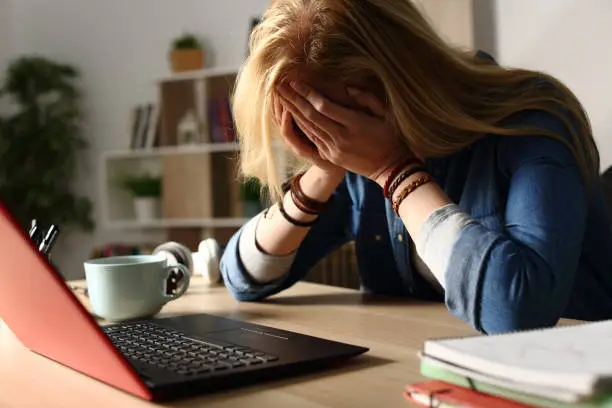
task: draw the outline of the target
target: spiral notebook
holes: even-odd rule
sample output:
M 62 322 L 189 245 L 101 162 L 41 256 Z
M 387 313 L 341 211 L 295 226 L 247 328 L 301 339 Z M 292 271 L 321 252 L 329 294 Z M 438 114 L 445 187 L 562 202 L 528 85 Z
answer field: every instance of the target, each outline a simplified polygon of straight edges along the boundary
M 548 388 L 562 389 L 574 394 L 580 399 L 586 399 L 612 391 L 612 320 L 599 322 L 495 335 L 428 340 L 424 343 L 422 354 L 437 360 L 448 363 L 448 368 L 453 366 L 512 383 L 519 383 Z

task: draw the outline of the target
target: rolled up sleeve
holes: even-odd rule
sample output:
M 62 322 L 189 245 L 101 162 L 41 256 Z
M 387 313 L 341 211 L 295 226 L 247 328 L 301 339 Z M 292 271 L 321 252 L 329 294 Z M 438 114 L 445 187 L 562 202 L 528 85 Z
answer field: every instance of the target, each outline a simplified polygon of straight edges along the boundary
M 451 312 L 486 334 L 550 326 L 555 325 L 568 304 L 579 262 L 587 214 L 586 190 L 574 157 L 565 145 L 550 138 L 538 136 L 514 136 L 504 138 L 499 144 L 499 167 L 509 180 L 509 188 L 503 214 L 503 231 L 492 231 L 478 222 L 471 222 L 462 229 L 454 245 L 446 274 L 446 304 Z M 547 128 L 559 132 L 568 132 L 559 121 L 545 115 Z
M 240 238 L 245 229 L 246 225 L 231 237 L 222 256 L 220 266 L 222 276 L 225 284 L 234 298 L 240 301 L 256 301 L 261 300 L 288 288 L 304 277 L 317 262 L 342 245 L 350 240 L 351 204 L 345 181 L 334 192 L 332 205 L 322 214 L 316 224 L 312 227 L 299 247 L 296 251 L 287 273 L 281 277 L 269 282 L 258 282 L 251 277 L 240 254 Z

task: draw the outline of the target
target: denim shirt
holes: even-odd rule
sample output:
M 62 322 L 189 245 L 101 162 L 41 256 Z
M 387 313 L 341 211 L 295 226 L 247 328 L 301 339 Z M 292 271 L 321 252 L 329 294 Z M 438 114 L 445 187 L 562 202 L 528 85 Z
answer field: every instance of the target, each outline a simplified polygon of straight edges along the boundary
M 334 194 L 333 204 L 312 228 L 298 249 L 289 272 L 278 280 L 264 284 L 255 283 L 244 270 L 238 251 L 239 230 L 230 240 L 222 257 L 221 270 L 225 283 L 235 298 L 242 301 L 257 301 L 286 289 L 302 278 L 320 260 L 346 242 L 354 240 L 362 289 L 377 294 L 424 299 L 444 302 L 450 312 L 485 334 L 552 326 L 562 317 L 591 320 L 612 318 L 612 230 L 601 186 L 596 182 L 587 190 L 572 153 L 561 142 L 542 136 L 510 136 L 488 135 L 453 156 L 426 160 L 427 168 L 452 201 L 475 220 L 463 228 L 453 247 L 445 277 L 445 294 L 439 294 L 414 269 L 411 259 L 412 242 L 401 219 L 397 217 L 376 183 L 349 172 Z M 560 120 L 544 111 L 524 111 L 514 116 L 509 124 L 533 125 L 557 132 L 569 138 L 569 133 Z

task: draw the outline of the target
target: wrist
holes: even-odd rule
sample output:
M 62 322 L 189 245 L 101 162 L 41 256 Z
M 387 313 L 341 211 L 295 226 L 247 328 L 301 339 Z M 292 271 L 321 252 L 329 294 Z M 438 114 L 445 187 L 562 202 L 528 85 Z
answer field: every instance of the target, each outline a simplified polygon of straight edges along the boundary
M 305 195 L 312 199 L 324 202 L 328 200 L 345 177 L 345 170 L 341 168 L 330 170 L 321 168 L 315 165 L 314 165 L 301 177 L 300 186 Z

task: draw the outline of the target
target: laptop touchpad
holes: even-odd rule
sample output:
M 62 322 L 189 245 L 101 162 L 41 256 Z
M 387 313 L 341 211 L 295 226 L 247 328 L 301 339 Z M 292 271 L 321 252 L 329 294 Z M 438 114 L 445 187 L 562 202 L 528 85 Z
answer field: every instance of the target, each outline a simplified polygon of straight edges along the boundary
M 289 338 L 281 335 L 269 333 L 255 329 L 247 328 L 240 328 L 231 330 L 206 333 L 206 336 L 212 340 L 216 339 L 238 345 L 246 346 L 263 351 L 278 351 L 279 348 L 286 347 L 288 342 Z

